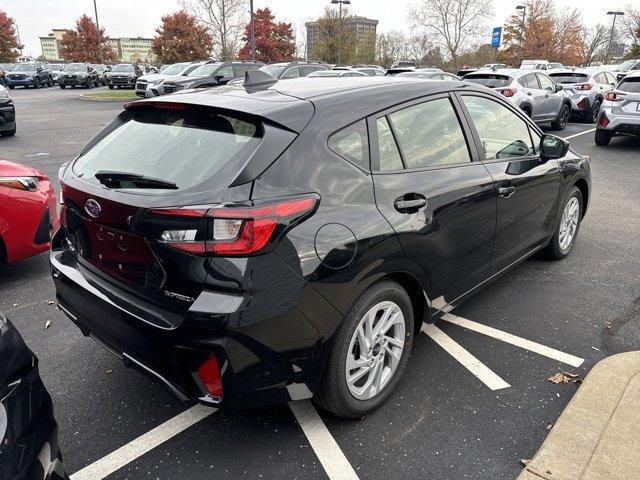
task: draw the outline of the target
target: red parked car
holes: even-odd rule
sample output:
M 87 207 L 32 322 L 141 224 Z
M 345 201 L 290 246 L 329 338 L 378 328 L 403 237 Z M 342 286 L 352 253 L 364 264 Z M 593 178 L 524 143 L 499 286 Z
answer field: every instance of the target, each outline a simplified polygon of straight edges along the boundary
M 0 160 L 0 263 L 11 263 L 37 254 L 49 249 L 51 230 L 59 223 L 56 201 L 53 188 L 45 174 L 33 168 L 4 160 Z

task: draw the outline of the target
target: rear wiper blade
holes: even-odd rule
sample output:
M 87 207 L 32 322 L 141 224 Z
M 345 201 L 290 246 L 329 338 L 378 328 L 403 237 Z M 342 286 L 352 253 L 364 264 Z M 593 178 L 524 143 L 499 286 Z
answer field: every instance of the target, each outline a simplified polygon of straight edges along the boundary
M 94 175 L 99 182 L 109 188 L 143 188 L 174 189 L 180 188 L 175 183 L 156 178 L 144 176 L 139 174 L 125 172 L 105 171 L 99 171 Z M 122 186 L 124 182 L 126 185 Z

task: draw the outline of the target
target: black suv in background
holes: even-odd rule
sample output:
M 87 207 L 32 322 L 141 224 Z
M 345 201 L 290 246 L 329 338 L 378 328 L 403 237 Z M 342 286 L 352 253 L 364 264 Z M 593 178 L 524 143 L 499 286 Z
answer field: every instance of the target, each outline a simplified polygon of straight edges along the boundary
M 54 236 L 49 258 L 59 307 L 82 330 L 131 366 L 165 383 L 179 398 L 227 407 L 255 405 L 312 397 L 325 409 L 345 417 L 360 417 L 379 407 L 397 386 L 423 320 L 432 322 L 488 282 L 541 249 L 556 260 L 570 254 L 589 201 L 590 185 L 589 159 L 570 150 L 568 141 L 546 134 L 500 94 L 470 83 L 387 77 L 297 79 L 279 82 L 260 71 L 249 71 L 244 86 L 192 91 L 134 102 L 84 148 L 77 159 L 61 168 L 61 227 Z
M 14 136 L 16 132 L 16 122 L 15 107 L 13 101 L 8 92 L 1 84 L 0 87 L 0 136 Z
M 102 64 L 91 64 L 98 76 L 98 80 L 99 82 L 102 86 L 106 86 L 107 85 L 106 80 L 106 75 L 109 71 L 109 69 L 106 65 Z
M 9 89 L 13 89 L 17 86 L 32 87 L 37 88 L 54 85 L 52 74 L 43 64 L 31 63 L 19 63 L 10 72 L 5 75 L 5 81 Z
M 92 65 L 85 63 L 71 63 L 66 65 L 58 77 L 58 83 L 61 89 L 65 89 L 67 87 L 72 87 L 81 86 L 85 88 L 99 87 L 99 75 Z
M 144 75 L 144 71 L 139 65 L 130 63 L 123 63 L 113 66 L 110 72 L 106 73 L 105 77 L 106 83 L 109 89 L 113 89 L 114 87 L 121 88 L 135 88 L 136 81 L 140 76 Z
M 209 87 L 223 85 L 235 78 L 241 78 L 249 70 L 254 70 L 260 68 L 263 64 L 262 62 L 242 61 L 237 61 L 221 62 L 211 61 L 205 63 L 199 67 L 187 74 L 184 78 L 167 80 L 163 85 L 165 94 L 173 93 L 177 91 L 190 88 Z

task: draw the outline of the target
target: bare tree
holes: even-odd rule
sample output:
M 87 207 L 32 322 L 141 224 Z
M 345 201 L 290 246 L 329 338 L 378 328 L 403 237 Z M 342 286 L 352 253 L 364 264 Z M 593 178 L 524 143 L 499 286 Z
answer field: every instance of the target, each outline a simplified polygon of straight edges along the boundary
M 622 27 L 622 35 L 624 39 L 628 40 L 632 43 L 638 42 L 640 38 L 640 9 L 636 8 L 629 4 L 625 8 L 625 15 L 620 19 Z
M 606 49 L 608 38 L 608 28 L 600 23 L 591 28 L 583 27 L 583 33 L 582 52 L 584 60 L 584 66 L 588 66 L 593 62 L 600 58 Z
M 245 23 L 248 17 L 248 6 L 246 0 L 181 0 L 182 6 L 193 14 L 203 24 L 208 26 L 214 38 L 214 50 L 221 60 L 229 60 L 234 58 L 237 52 Z
M 432 36 L 434 43 L 443 47 L 449 54 L 454 62 L 458 58 L 461 52 L 473 42 L 489 36 L 488 21 L 492 16 L 493 0 L 421 0 L 418 6 L 409 8 L 409 20 L 416 26 L 424 28 L 427 34 Z

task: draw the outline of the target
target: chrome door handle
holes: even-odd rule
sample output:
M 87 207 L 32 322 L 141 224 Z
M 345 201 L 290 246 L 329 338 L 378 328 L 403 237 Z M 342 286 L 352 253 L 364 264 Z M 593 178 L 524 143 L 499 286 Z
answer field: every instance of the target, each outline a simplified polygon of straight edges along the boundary
M 504 198 L 508 198 L 514 194 L 516 189 L 514 186 L 501 186 L 503 187 L 498 187 L 497 191 L 499 196 Z
M 394 206 L 397 211 L 401 213 L 416 213 L 416 211 L 426 206 L 427 205 L 427 201 L 425 197 L 419 194 L 407 194 L 395 200 Z

